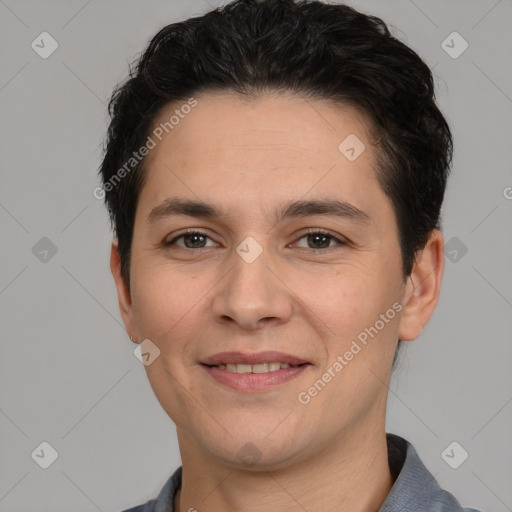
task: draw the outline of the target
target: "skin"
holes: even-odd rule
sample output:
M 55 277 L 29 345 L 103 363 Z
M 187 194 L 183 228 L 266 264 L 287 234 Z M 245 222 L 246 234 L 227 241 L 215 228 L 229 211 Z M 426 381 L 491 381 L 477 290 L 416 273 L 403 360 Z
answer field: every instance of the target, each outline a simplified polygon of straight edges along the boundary
M 127 331 L 136 343 L 149 338 L 162 352 L 145 370 L 159 402 L 176 425 L 183 467 L 183 482 L 174 510 L 224 511 L 375 511 L 381 506 L 393 484 L 388 465 L 385 431 L 386 402 L 392 363 L 398 339 L 413 340 L 420 334 L 437 305 L 444 265 L 442 234 L 433 231 L 423 251 L 419 252 L 411 275 L 404 280 L 396 220 L 391 202 L 377 182 L 375 152 L 369 136 L 367 119 L 352 107 L 340 108 L 325 100 L 309 100 L 283 93 L 269 94 L 249 102 L 231 92 L 198 94 L 198 105 L 149 153 L 146 163 L 147 178 L 140 195 L 135 220 L 129 288 L 121 276 L 117 240 L 112 243 L 111 268 L 117 287 L 120 309 Z M 312 363 L 298 377 L 267 392 L 243 393 L 218 384 L 199 364 L 206 356 L 233 350 L 252 352 L 275 350 L 295 355 Z M 297 395 L 311 387 L 364 330 L 377 321 L 396 302 L 403 308 L 306 406 L 298 402 Z M 368 213 L 369 222 L 318 214 L 275 222 L 273 211 L 292 200 L 340 199 Z M 175 215 L 149 224 L 148 213 L 169 197 L 206 201 L 225 209 L 225 215 L 217 220 Z M 367 147 L 355 161 L 349 161 L 337 148 L 349 134 L 355 134 Z M 252 236 L 264 251 L 253 263 L 246 263 L 235 250 L 247 236 Z M 187 228 L 195 228 L 210 238 L 180 238 L 174 246 L 162 246 Z M 250 466 L 237 453 L 248 443 L 255 445 L 259 459 Z M 328 230 L 332 238 L 307 237 L 306 228 Z M 169 105 L 155 121 L 155 126 L 168 119 L 177 105 Z

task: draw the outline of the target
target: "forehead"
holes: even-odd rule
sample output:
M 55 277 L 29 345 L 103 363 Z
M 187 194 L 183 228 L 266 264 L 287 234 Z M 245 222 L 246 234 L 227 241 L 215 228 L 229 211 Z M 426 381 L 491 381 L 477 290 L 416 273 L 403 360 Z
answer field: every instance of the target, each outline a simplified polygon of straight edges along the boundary
M 350 134 L 356 135 L 361 139 L 369 139 L 369 120 L 365 114 L 351 106 L 338 104 L 327 100 L 311 99 L 295 94 L 280 92 L 265 95 L 255 98 L 250 98 L 229 92 L 208 92 L 194 98 L 196 104 L 193 108 L 187 107 L 188 101 L 174 102 L 163 109 L 154 121 L 152 130 L 158 136 L 166 139 L 164 144 L 159 144 L 151 154 L 153 158 L 158 157 L 164 146 L 172 146 L 180 154 L 186 154 L 190 158 L 208 153 L 222 156 L 224 147 L 229 144 L 231 150 L 258 149 L 265 151 L 271 151 L 279 145 L 286 145 L 293 152 L 306 153 L 313 156 L 323 155 L 336 160 L 340 155 L 338 145 Z
M 244 98 L 234 93 L 216 92 L 194 96 L 195 107 L 186 109 L 187 100 L 166 106 L 155 119 L 150 136 L 155 140 L 155 146 L 146 159 L 146 180 L 142 193 L 149 202 L 156 203 L 164 201 L 172 188 L 173 195 L 197 196 L 206 199 L 213 199 L 212 194 L 222 189 L 224 202 L 234 201 L 247 205 L 276 201 L 281 202 L 292 197 L 301 198 L 310 192 L 332 195 L 333 189 L 363 205 L 365 196 L 380 192 L 375 171 L 376 165 L 375 151 L 371 144 L 368 118 L 351 106 L 341 106 L 327 100 L 315 100 L 285 93 L 276 93 L 253 99 Z

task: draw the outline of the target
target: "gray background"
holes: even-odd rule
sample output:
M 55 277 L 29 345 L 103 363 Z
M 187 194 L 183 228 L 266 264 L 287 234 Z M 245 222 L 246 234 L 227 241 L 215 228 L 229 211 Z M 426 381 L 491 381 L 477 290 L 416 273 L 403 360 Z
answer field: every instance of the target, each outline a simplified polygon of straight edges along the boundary
M 104 204 L 93 196 L 107 119 L 105 106 L 115 84 L 126 76 L 127 66 L 162 25 L 206 12 L 216 1 L 28 1 L 0 0 L 1 75 L 0 82 L 1 133 L 0 244 L 0 323 L 1 333 L 0 382 L 0 511 L 118 511 L 153 498 L 180 461 L 174 426 L 155 398 L 120 319 L 115 290 L 108 263 L 111 234 Z M 512 232 L 510 225 L 512 199 L 511 148 L 512 116 L 511 1 L 370 0 L 350 3 L 393 24 L 395 34 L 416 50 L 435 71 L 439 103 L 452 127 L 455 140 L 455 158 L 444 209 L 444 234 L 457 252 L 447 256 L 444 285 L 438 309 L 419 340 L 407 344 L 391 383 L 387 429 L 410 440 L 441 485 L 455 494 L 462 504 L 490 512 L 512 510 L 512 345 L 510 341 L 512 318 Z M 30 46 L 43 30 L 49 32 L 60 46 L 51 56 L 43 60 Z M 58 459 L 45 471 L 30 456 L 43 440 L 58 451 Z M 468 460 L 453 470 L 440 455 L 455 440 L 470 454 Z M 450 57 L 440 44 L 455 30 L 470 44 L 459 58 Z M 36 245 L 45 236 L 58 250 L 43 261 Z

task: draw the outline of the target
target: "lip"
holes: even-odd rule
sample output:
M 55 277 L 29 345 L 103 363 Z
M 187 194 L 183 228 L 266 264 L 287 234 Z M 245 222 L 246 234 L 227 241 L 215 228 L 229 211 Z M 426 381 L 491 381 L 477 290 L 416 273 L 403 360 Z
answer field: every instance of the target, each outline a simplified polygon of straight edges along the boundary
M 299 366 L 292 366 L 274 371 L 265 373 L 237 373 L 221 369 L 215 366 L 208 366 L 203 364 L 202 366 L 210 375 L 214 379 L 221 384 L 237 391 L 250 393 L 267 391 L 293 379 L 297 377 L 305 371 L 312 365 L 306 363 Z
M 201 363 L 207 366 L 214 366 L 222 364 L 251 364 L 251 365 L 268 362 L 275 362 L 286 363 L 292 366 L 301 365 L 308 362 L 308 361 L 292 355 L 281 352 L 273 351 L 263 351 L 252 353 L 247 353 L 231 351 L 232 352 L 222 352 L 206 358 Z M 262 376 L 266 374 L 258 374 Z M 279 372 L 283 370 L 278 370 Z

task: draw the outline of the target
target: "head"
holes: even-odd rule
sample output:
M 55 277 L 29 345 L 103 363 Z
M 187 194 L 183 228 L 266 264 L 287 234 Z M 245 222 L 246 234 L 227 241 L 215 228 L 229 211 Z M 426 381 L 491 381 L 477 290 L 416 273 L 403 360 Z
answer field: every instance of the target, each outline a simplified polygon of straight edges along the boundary
M 440 213 L 452 152 L 451 132 L 435 101 L 432 73 L 417 54 L 391 35 L 383 21 L 345 6 L 287 0 L 238 0 L 203 16 L 165 26 L 152 40 L 126 81 L 115 90 L 110 103 L 111 121 L 101 173 L 105 198 L 115 233 L 111 261 L 123 319 L 130 335 L 138 342 L 149 338 L 161 353 L 146 369 L 157 398 L 185 436 L 209 453 L 228 461 L 247 440 L 258 438 L 270 465 L 306 455 L 321 438 L 326 443 L 366 422 L 382 427 L 387 381 L 401 342 L 415 339 L 436 308 L 443 268 Z M 203 361 L 218 352 L 270 350 L 291 353 L 309 363 L 299 376 L 273 391 L 241 394 L 212 381 Z M 278 431 L 275 411 L 292 411 Z M 299 434 L 299 442 L 289 446 L 282 442 Z M 316 391 L 306 392 L 318 379 Z M 244 250 L 256 258 L 244 259 Z

